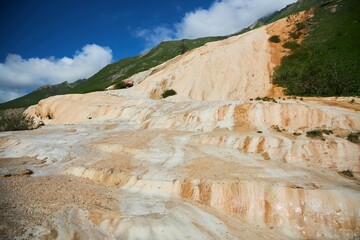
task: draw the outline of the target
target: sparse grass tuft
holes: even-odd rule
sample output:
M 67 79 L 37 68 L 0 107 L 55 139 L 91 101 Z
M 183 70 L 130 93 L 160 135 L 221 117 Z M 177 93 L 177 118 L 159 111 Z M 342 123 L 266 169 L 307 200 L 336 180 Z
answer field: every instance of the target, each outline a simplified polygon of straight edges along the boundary
M 347 138 L 347 140 L 353 143 L 360 143 L 360 132 L 356 133 L 350 133 Z
M 264 98 L 258 97 L 256 97 L 255 100 L 257 101 L 261 101 L 272 102 L 277 103 L 276 99 L 268 97 L 262 97 Z
M 175 90 L 171 89 L 167 90 L 162 93 L 162 98 L 166 98 L 170 96 L 176 95 L 177 94 Z
M 324 129 L 320 129 L 316 130 L 312 130 L 307 132 L 306 135 L 307 137 L 314 138 L 320 138 L 324 135 L 323 134 L 329 135 L 334 133 L 333 132 L 332 130 Z
M 315 138 L 318 137 L 322 137 L 322 131 L 318 130 L 311 130 L 313 131 L 308 131 L 306 134 L 307 137 Z
M 40 127 L 35 125 L 34 119 L 26 116 L 21 112 L 18 111 L 13 113 L 2 112 L 0 116 L 0 132 L 3 131 L 10 131 L 29 130 L 34 129 L 38 127 Z
M 272 36 L 268 39 L 270 42 L 277 43 L 281 42 L 281 40 L 279 36 L 278 35 L 274 35 Z
M 354 176 L 351 170 L 346 170 L 338 172 L 340 175 L 348 178 L 354 178 Z
M 284 49 L 285 48 L 293 50 L 297 49 L 300 45 L 296 42 L 294 41 L 289 41 L 283 44 Z

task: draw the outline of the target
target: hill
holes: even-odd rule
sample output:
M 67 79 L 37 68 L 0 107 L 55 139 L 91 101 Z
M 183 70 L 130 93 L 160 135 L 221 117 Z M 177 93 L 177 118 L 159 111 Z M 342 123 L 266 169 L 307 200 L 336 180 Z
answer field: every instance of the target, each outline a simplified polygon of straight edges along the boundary
M 303 27 L 308 29 L 308 34 L 300 46 L 294 50 L 292 54 L 283 58 L 280 66 L 275 70 L 273 78 L 274 83 L 284 86 L 287 94 L 309 96 L 339 96 L 360 95 L 360 49 L 359 45 L 360 41 L 360 2 L 355 0 L 349 0 L 333 1 L 330 0 L 326 1 L 319 1 L 315 6 L 314 17 L 304 24 Z
M 65 94 L 69 92 L 76 86 L 82 83 L 85 79 L 81 80 L 79 80 L 73 83 L 64 82 L 59 84 L 51 85 L 47 85 L 40 87 L 34 91 L 28 94 L 16 99 L 0 104 L 0 110 L 2 110 L 14 108 L 20 108 L 27 107 L 33 105 L 37 103 L 42 99 L 52 96 Z
M 190 40 L 186 39 L 183 40 L 163 42 L 148 52 L 142 55 L 123 59 L 117 62 L 108 65 L 91 77 L 70 87 L 71 84 L 63 83 L 51 86 L 49 85 L 42 87 L 24 96 L 14 100 L 0 104 L 0 110 L 12 108 L 28 107 L 29 106 L 35 104 L 40 100 L 50 96 L 74 93 L 84 93 L 103 90 L 109 86 L 117 83 L 137 73 L 158 65 L 176 56 L 185 52 L 204 45 L 206 43 L 223 39 L 227 37 L 207 37 Z
M 135 74 L 151 68 L 160 64 L 172 58 L 189 50 L 202 46 L 208 42 L 216 41 L 227 38 L 228 36 L 222 37 L 209 37 L 190 40 L 186 39 L 177 41 L 170 41 L 161 43 L 147 53 L 142 55 L 123 59 L 117 62 L 108 65 L 102 69 L 97 73 L 80 84 L 73 88 L 68 88 L 63 86 L 55 87 L 56 91 L 49 89 L 49 91 L 40 93 L 37 90 L 23 97 L 4 103 L 0 104 L 0 110 L 12 108 L 26 107 L 36 103 L 41 99 L 54 95 L 74 93 L 84 93 L 103 90 L 107 87 L 115 84 Z M 237 35 L 239 35 L 251 30 L 269 23 L 288 15 L 304 10 L 308 9 L 320 0 L 314 0 L 308 1 L 300 0 L 275 13 L 260 19 L 251 26 L 242 30 Z

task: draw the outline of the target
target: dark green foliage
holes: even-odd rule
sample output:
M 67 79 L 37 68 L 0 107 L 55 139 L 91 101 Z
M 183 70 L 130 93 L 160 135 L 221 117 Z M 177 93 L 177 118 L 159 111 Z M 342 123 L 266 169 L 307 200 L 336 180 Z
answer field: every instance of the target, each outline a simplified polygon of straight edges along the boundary
M 345 177 L 350 178 L 354 178 L 354 176 L 352 172 L 353 171 L 347 170 L 342 171 L 338 172 L 339 174 Z
M 290 37 L 295 40 L 299 39 L 302 33 L 300 32 L 292 32 L 291 34 L 290 32 Z
M 118 83 L 114 85 L 114 89 L 123 89 L 127 88 L 126 83 L 125 85 L 124 81 L 122 81 L 118 82 Z
M 24 96 L 10 101 L 5 103 L 0 104 L 0 108 L 1 110 L 13 108 L 18 108 L 27 107 L 36 104 L 42 99 L 44 99 L 51 96 L 64 94 L 72 90 L 72 88 L 81 83 L 84 80 L 79 80 L 78 82 L 72 83 L 64 82 L 59 84 L 53 85 L 48 85 L 41 87 L 34 91 Z
M 275 69 L 273 76 L 273 82 L 282 86 L 286 87 L 286 94 L 294 95 L 315 96 L 339 96 L 360 95 L 360 49 L 359 45 L 360 39 L 360 1 L 344 0 L 338 3 L 333 1 L 328 3 L 325 7 L 318 7 L 315 12 L 315 16 L 309 21 L 309 34 L 300 46 L 289 56 L 283 58 L 281 65 Z M 334 5 L 338 5 L 336 12 L 332 12 L 328 9 Z
M 284 42 L 283 47 L 289 49 L 294 50 L 300 46 L 297 42 L 293 41 L 289 41 L 285 43 Z
M 356 133 L 350 133 L 347 138 L 347 140 L 353 143 L 360 143 L 360 132 Z
M 177 94 L 175 90 L 171 89 L 167 90 L 162 93 L 162 98 L 166 98 L 170 96 L 176 95 Z
M 281 41 L 279 36 L 278 35 L 274 35 L 272 36 L 268 39 L 270 42 L 276 43 L 279 43 Z
M 300 31 L 306 28 L 306 27 L 305 23 L 301 22 L 297 23 L 296 24 L 296 30 L 299 31 Z
M 21 111 L 19 111 L 12 113 L 8 113 L 2 112 L 0 116 L 0 131 L 11 131 L 26 130 L 30 130 L 35 128 L 35 124 L 33 118 L 26 117 Z
M 181 40 L 181 43 L 179 47 L 179 53 L 182 54 L 186 52 L 187 50 L 188 52 L 188 48 L 184 42 L 184 40 Z
M 322 131 L 318 130 L 311 130 L 313 131 L 308 131 L 306 134 L 307 137 L 315 138 L 318 137 L 322 137 Z
M 307 137 L 314 138 L 318 138 L 323 136 L 323 134 L 329 135 L 334 133 L 333 132 L 332 130 L 324 129 L 319 129 L 317 130 L 312 130 L 307 132 L 306 135 Z
M 261 101 L 272 102 L 277 103 L 276 99 L 268 97 L 262 97 L 264 98 L 258 97 L 254 99 L 257 101 Z
M 328 135 L 333 134 L 333 132 L 334 131 L 325 129 L 321 131 L 323 132 L 321 133 Z

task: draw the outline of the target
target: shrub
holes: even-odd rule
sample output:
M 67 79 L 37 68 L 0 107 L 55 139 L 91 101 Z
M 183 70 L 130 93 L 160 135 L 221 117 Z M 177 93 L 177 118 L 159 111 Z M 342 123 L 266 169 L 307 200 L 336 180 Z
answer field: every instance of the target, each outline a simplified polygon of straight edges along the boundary
M 167 90 L 162 93 L 162 98 L 166 98 L 170 96 L 176 95 L 177 94 L 175 90 L 171 89 Z
M 299 47 L 299 44 L 297 42 L 293 41 L 289 41 L 285 43 L 284 42 L 283 47 L 289 49 L 294 50 Z
M 119 82 L 114 85 L 114 89 L 122 89 L 126 88 L 126 86 L 124 82 L 122 81 Z
M 326 134 L 327 135 L 333 134 L 333 131 L 332 130 L 328 130 L 324 129 L 323 131 L 322 129 L 322 133 Z
M 333 131 L 332 130 L 324 129 L 321 130 L 321 129 L 317 130 L 308 131 L 306 134 L 307 137 L 315 138 L 322 137 L 324 133 L 325 134 L 328 135 L 333 134 Z
M 296 27 L 297 31 L 299 31 L 306 28 L 306 27 L 305 23 L 301 22 L 300 23 L 296 23 Z
M 353 171 L 347 170 L 342 171 L 338 172 L 339 174 L 345 177 L 350 178 L 354 178 L 354 176 L 352 172 Z
M 356 133 L 350 133 L 347 138 L 347 140 L 353 143 L 360 143 L 360 132 Z
M 264 98 L 258 97 L 254 99 L 257 101 L 262 101 L 271 102 L 269 101 L 276 103 L 277 103 L 276 99 L 268 97 L 262 97 Z
M 277 43 L 281 42 L 280 37 L 278 35 L 274 35 L 272 36 L 268 39 L 270 42 Z
M 3 112 L 0 117 L 0 131 L 11 131 L 26 130 L 30 130 L 38 127 L 39 126 L 35 126 L 34 120 L 32 117 L 30 118 L 26 116 L 21 112 L 11 113 L 5 113 Z
M 290 32 L 290 37 L 295 40 L 299 38 L 301 36 L 301 32 L 292 32 L 291 34 Z
M 318 137 L 322 137 L 322 131 L 318 130 L 311 130 L 313 131 L 308 131 L 306 134 L 307 137 L 315 138 Z
M 126 83 L 123 81 L 121 81 L 119 82 L 114 85 L 114 89 L 123 89 L 128 88 L 133 86 L 133 84 L 131 83 Z

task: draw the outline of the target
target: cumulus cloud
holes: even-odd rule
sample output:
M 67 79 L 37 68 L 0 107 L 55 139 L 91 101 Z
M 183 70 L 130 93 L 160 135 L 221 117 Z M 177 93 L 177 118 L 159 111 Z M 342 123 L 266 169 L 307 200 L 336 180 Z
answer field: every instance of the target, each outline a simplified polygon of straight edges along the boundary
M 152 47 L 163 41 L 173 40 L 175 36 L 173 31 L 169 28 L 162 26 L 158 26 L 154 28 L 150 30 L 151 29 L 140 29 L 135 32 L 135 36 L 144 39 L 146 44 L 144 52 L 151 48 Z
M 90 77 L 102 68 L 111 62 L 112 58 L 112 53 L 111 49 L 94 44 L 90 45 L 85 45 L 81 50 L 76 52 L 73 57 L 65 57 L 57 59 L 53 57 L 45 58 L 35 58 L 23 59 L 20 55 L 14 54 L 9 54 L 4 63 L 0 63 L 0 102 L 4 102 L 23 95 L 26 91 L 26 89 L 34 89 L 40 86 L 48 84 L 55 84 L 66 81 L 71 82 L 76 80 Z
M 9 101 L 9 100 L 17 98 L 26 94 L 26 92 L 16 89 L 5 89 L 5 90 L 1 88 L 0 91 L 0 103 L 3 102 Z
M 182 20 L 178 23 L 174 24 L 173 28 L 162 29 L 163 32 L 166 32 L 166 38 L 161 38 L 162 35 L 157 35 L 157 28 L 144 30 L 147 34 L 143 36 L 139 35 L 137 37 L 143 37 L 148 47 L 153 46 L 162 41 L 169 40 L 168 38 L 175 39 L 182 39 L 187 38 L 191 39 L 200 37 L 211 36 L 222 36 L 235 33 L 250 25 L 260 18 L 282 8 L 291 3 L 295 2 L 297 0 L 269 0 L 265 1 L 261 0 L 217 0 L 207 9 L 199 9 L 186 13 Z

